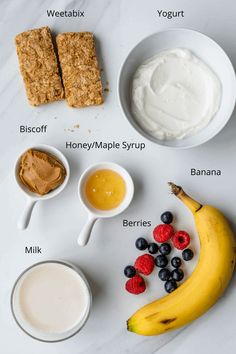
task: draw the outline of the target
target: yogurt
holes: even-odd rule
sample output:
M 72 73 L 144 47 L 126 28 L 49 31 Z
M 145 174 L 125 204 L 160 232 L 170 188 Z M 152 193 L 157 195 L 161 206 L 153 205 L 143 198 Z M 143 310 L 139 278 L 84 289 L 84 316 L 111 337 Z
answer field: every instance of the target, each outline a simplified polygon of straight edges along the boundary
M 221 102 L 222 90 L 220 81 L 214 72 L 201 60 L 190 51 L 186 49 L 177 48 L 175 49 L 163 51 L 144 62 L 136 71 L 133 79 L 132 88 L 132 110 L 134 117 L 143 130 L 153 137 L 162 140 L 180 139 L 195 134 L 207 126 L 219 109 Z
M 34 265 L 23 273 L 18 280 L 13 290 L 12 297 L 12 308 L 15 319 L 22 329 L 30 335 L 37 339 L 47 341 L 56 341 L 65 339 L 78 332 L 86 320 L 89 312 L 91 299 L 90 292 L 86 281 L 81 273 L 75 268 L 65 262 L 53 261 L 48 261 Z

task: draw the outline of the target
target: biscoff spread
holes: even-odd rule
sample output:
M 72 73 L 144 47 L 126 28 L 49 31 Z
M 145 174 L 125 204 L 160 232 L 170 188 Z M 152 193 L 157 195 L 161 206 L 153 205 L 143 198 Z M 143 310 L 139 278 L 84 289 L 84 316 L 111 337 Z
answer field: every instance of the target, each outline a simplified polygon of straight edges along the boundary
M 64 166 L 56 157 L 49 153 L 32 149 L 30 149 L 21 156 L 19 172 L 19 176 L 22 183 L 31 191 L 40 195 L 45 195 L 60 186 L 63 182 L 66 176 L 66 170 Z

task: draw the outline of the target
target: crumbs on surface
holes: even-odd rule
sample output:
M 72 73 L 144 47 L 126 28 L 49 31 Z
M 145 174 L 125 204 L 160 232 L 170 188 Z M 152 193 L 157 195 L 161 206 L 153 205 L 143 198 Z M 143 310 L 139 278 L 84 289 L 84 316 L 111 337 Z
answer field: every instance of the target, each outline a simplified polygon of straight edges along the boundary
M 80 128 L 80 124 L 76 123 L 78 124 L 76 124 L 71 128 L 64 128 L 64 131 L 75 132 L 75 129 L 79 129 Z
M 110 82 L 106 81 L 106 86 L 103 91 L 105 92 L 109 92 L 110 91 L 109 87 L 109 83 Z

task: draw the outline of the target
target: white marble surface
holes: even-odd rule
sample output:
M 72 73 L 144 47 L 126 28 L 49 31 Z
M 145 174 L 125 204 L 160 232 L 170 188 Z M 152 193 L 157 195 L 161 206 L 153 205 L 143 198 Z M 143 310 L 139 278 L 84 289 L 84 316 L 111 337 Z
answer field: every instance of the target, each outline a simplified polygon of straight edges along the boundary
M 228 215 L 235 227 L 235 171 L 234 157 L 236 146 L 235 132 L 236 128 L 234 115 L 223 131 L 211 141 L 198 148 L 184 151 L 173 151 L 164 149 L 147 142 L 145 151 L 94 151 L 88 152 L 65 149 L 65 141 L 84 142 L 96 140 L 140 142 L 145 141 L 131 127 L 120 111 L 117 98 L 117 79 L 120 66 L 130 49 L 144 37 L 156 31 L 170 27 L 186 27 L 199 30 L 212 37 L 226 50 L 232 61 L 236 66 L 236 50 L 235 41 L 236 25 L 235 18 L 236 4 L 234 0 L 217 1 L 213 0 L 152 0 L 146 1 L 142 0 L 52 1 L 5 0 L 0 3 L 1 48 L 0 63 L 1 90 L 0 119 L 1 127 L 0 152 L 0 199 L 1 221 L 0 272 L 0 314 L 1 351 L 5 354 L 68 354 L 109 354 L 148 354 L 157 353 L 162 354 L 229 353 L 234 352 L 236 343 L 235 334 L 236 296 L 235 276 L 225 295 L 210 312 L 185 329 L 162 336 L 149 338 L 141 337 L 126 331 L 125 322 L 132 312 L 147 302 L 163 295 L 162 286 L 155 272 L 149 286 L 149 291 L 137 298 L 123 291 L 125 280 L 122 274 L 124 265 L 133 261 L 138 253 L 132 245 L 138 236 L 151 233 L 151 229 L 147 230 L 143 228 L 124 229 L 121 222 L 124 217 L 131 219 L 151 219 L 154 225 L 159 222 L 159 214 L 166 209 L 172 209 L 178 216 L 178 224 L 191 231 L 196 240 L 196 233 L 188 211 L 173 197 L 169 195 L 166 181 L 172 180 L 182 184 L 191 193 L 203 202 L 209 202 L 218 206 Z M 81 110 L 68 108 L 64 102 L 33 108 L 27 104 L 21 78 L 19 74 L 14 44 L 14 37 L 18 32 L 48 24 L 55 32 L 93 30 L 99 42 L 104 79 L 110 83 L 104 106 Z M 88 323 L 81 333 L 67 341 L 56 344 L 47 344 L 34 341 L 18 329 L 11 315 L 9 301 L 12 286 L 19 273 L 34 262 L 51 258 L 60 258 L 72 261 L 81 267 L 90 281 L 94 297 L 93 309 Z M 90 164 L 103 160 L 110 160 L 124 165 L 134 177 L 136 190 L 134 202 L 125 214 L 110 220 L 97 222 L 89 245 L 83 249 L 76 247 L 76 237 L 86 218 L 86 214 L 78 200 L 77 193 L 77 181 L 82 171 Z M 64 151 L 70 162 L 72 173 L 68 187 L 59 197 L 36 206 L 30 226 L 26 232 L 16 230 L 17 218 L 25 203 L 24 195 L 15 186 L 13 168 L 15 160 L 23 150 L 38 143 L 51 144 Z M 80 9 L 85 11 L 85 19 L 51 19 L 46 16 L 46 9 Z M 190 177 L 190 167 L 222 169 L 222 177 Z M 19 134 L 20 124 L 35 125 L 48 124 L 48 132 L 43 135 Z M 185 17 L 171 20 L 159 19 L 156 13 L 156 9 L 185 11 Z M 24 255 L 24 246 L 39 245 L 43 250 L 43 255 Z M 81 125 L 79 129 L 72 128 L 77 124 Z

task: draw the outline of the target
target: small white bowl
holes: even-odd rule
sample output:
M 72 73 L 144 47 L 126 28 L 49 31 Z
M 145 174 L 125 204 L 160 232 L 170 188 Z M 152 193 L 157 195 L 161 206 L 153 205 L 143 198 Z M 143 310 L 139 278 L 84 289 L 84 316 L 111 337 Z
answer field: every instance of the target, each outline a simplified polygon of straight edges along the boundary
M 117 164 L 110 162 L 102 162 L 91 166 L 84 171 L 80 178 L 78 185 L 78 191 L 81 202 L 87 211 L 89 216 L 87 222 L 81 231 L 77 241 L 80 246 L 85 246 L 88 242 L 92 229 L 94 224 L 98 218 L 107 218 L 115 216 L 123 212 L 130 204 L 133 198 L 134 190 L 134 186 L 133 181 L 130 175 L 124 168 Z M 89 202 L 86 197 L 85 192 L 85 186 L 89 176 L 94 172 L 103 169 L 107 169 L 112 170 L 118 173 L 122 177 L 125 182 L 126 186 L 126 192 L 125 196 L 123 200 L 119 206 L 113 209 L 109 210 L 99 210 L 93 207 Z
M 178 29 L 170 29 L 156 33 L 144 39 L 135 46 L 128 55 L 122 66 L 119 77 L 118 86 L 118 94 L 121 107 L 126 117 L 133 127 L 143 136 L 154 143 L 164 146 L 175 148 L 190 148 L 201 144 L 211 139 L 222 130 L 230 118 L 234 109 L 236 97 L 236 79 L 234 69 L 230 60 L 224 51 L 214 40 L 199 32 L 193 30 L 180 28 Z M 131 109 L 131 90 L 134 73 L 141 64 L 149 58 L 162 51 L 174 48 L 185 48 L 191 51 L 202 60 L 215 72 L 222 84 L 222 98 L 221 105 L 219 110 L 208 125 L 196 134 L 180 140 L 160 140 L 151 136 L 142 129 L 133 117 Z
M 15 164 L 15 178 L 17 183 L 19 187 L 24 193 L 27 197 L 27 202 L 24 210 L 18 221 L 17 227 L 22 230 L 27 228 L 31 217 L 32 212 L 36 202 L 43 200 L 47 200 L 52 198 L 56 196 L 63 191 L 67 184 L 70 176 L 70 170 L 68 161 L 64 155 L 64 154 L 54 147 L 47 145 L 44 144 L 30 147 L 22 153 L 20 155 Z M 19 177 L 19 168 L 21 156 L 30 149 L 33 149 L 42 151 L 50 154 L 54 156 L 62 163 L 66 170 L 66 176 L 63 182 L 60 186 L 49 193 L 43 196 L 39 196 L 39 195 L 30 191 L 21 181 Z

